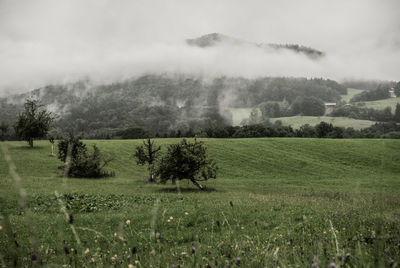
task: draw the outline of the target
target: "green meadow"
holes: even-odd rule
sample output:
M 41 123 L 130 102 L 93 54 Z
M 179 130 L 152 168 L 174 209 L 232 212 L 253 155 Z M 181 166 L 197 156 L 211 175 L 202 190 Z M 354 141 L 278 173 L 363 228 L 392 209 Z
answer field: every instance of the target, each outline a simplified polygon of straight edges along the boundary
M 208 147 L 210 156 L 217 161 L 219 167 L 217 179 L 206 181 L 207 191 L 200 192 L 190 183 L 182 181 L 176 185 L 145 183 L 146 167 L 137 166 L 132 156 L 135 146 L 141 144 L 142 140 L 91 140 L 84 143 L 98 145 L 102 152 L 114 158 L 108 169 L 116 172 L 115 177 L 100 179 L 63 178 L 58 158 L 50 157 L 50 142 L 36 141 L 32 150 L 23 142 L 0 142 L 0 267 L 35 267 L 43 264 L 52 267 L 204 267 L 310 267 L 314 264 L 324 268 L 331 263 L 345 267 L 383 267 L 400 263 L 400 140 L 262 138 L 257 139 L 202 139 Z M 157 143 L 165 150 L 167 145 L 180 139 L 157 139 Z

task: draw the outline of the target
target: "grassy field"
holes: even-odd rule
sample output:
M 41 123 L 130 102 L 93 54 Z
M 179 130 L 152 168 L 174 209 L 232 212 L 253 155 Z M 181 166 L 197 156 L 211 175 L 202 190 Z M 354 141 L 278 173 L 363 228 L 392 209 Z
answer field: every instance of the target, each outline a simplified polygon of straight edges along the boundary
M 394 113 L 396 108 L 397 103 L 400 103 L 400 97 L 396 97 L 398 98 L 393 98 L 375 101 L 361 102 L 366 105 L 364 105 L 361 107 L 372 108 L 379 110 L 382 110 L 389 106 L 392 110 L 392 113 Z M 357 103 L 354 104 L 357 105 Z
M 373 121 L 365 120 L 361 120 L 344 117 L 336 117 L 322 116 L 318 117 L 314 116 L 294 116 L 292 117 L 271 118 L 271 122 L 274 122 L 278 120 L 282 121 L 283 125 L 290 125 L 297 130 L 301 125 L 308 124 L 313 126 L 323 121 L 331 124 L 335 126 L 344 127 L 352 127 L 355 129 L 359 129 L 366 128 L 376 123 Z
M 231 267 L 309 267 L 316 262 L 321 268 L 332 262 L 345 267 L 371 267 L 399 265 L 400 255 L 400 140 L 352 140 L 263 138 L 259 139 L 204 139 L 211 155 L 220 166 L 218 179 L 207 182 L 208 192 L 199 192 L 190 184 L 182 182 L 177 186 L 145 183 L 146 169 L 136 165 L 131 155 L 139 140 L 86 141 L 90 144 L 96 143 L 100 149 L 115 158 L 110 167 L 116 174 L 115 178 L 99 179 L 63 179 L 59 167 L 61 162 L 49 156 L 50 146 L 46 141 L 36 142 L 33 150 L 21 142 L 0 142 L 0 267 L 15 266 L 33 267 L 41 263 L 80 267 L 126 267 L 130 264 L 137 267 L 223 267 L 227 265 Z M 179 139 L 162 139 L 156 141 L 164 147 Z

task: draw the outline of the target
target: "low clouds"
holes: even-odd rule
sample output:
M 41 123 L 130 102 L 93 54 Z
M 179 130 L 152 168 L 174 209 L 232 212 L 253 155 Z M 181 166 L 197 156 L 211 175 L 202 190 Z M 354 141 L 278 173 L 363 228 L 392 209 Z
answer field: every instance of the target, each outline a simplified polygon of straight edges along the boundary
M 327 1 L 315 0 L 252 1 L 226 0 L 217 1 L 161 0 L 146 1 L 142 0 L 129 1 L 93 0 L 89 1 L 67 0 L 54 1 L 50 0 L 26 1 L 0 0 L 0 93 L 21 92 L 50 83 L 61 83 L 88 77 L 99 82 L 109 82 L 149 72 L 155 73 L 178 72 L 211 76 L 220 75 L 254 77 L 261 76 L 293 76 L 324 77 L 336 79 L 355 78 L 400 80 L 398 69 L 400 62 L 400 20 L 397 13 L 400 8 L 399 2 L 395 0 L 382 1 L 374 0 Z M 289 52 L 269 53 L 249 47 L 222 46 L 204 49 L 187 46 L 183 40 L 187 38 L 194 38 L 212 32 L 219 32 L 253 42 L 278 43 L 296 43 L 313 47 L 328 54 L 323 60 L 313 61 L 301 55 Z

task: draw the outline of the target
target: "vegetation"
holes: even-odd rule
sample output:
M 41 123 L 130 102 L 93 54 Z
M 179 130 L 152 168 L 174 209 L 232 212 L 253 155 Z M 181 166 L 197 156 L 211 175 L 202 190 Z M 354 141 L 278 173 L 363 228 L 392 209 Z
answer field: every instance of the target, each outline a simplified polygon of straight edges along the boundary
M 161 146 L 156 147 L 153 141 L 149 138 L 143 142 L 143 145 L 139 146 L 136 147 L 135 155 L 134 155 L 136 159 L 138 165 L 147 165 L 149 174 L 148 181 L 151 182 L 155 182 L 154 174 L 154 170 L 155 164 L 160 152 L 161 148 Z
M 9 126 L 8 123 L 4 122 L 1 122 L 0 126 L 0 130 L 1 132 L 0 137 L 1 141 L 3 141 L 7 135 L 9 130 Z
M 22 139 L 28 142 L 29 146 L 33 148 L 33 142 L 34 138 L 40 138 L 45 137 L 50 129 L 50 126 L 54 119 L 54 115 L 50 112 L 43 108 L 45 105 L 40 104 L 38 100 L 33 100 L 27 99 L 24 105 L 25 110 L 21 113 L 20 113 L 14 126 L 15 134 Z
M 345 117 L 357 119 L 374 121 L 387 122 L 393 121 L 393 116 L 391 107 L 386 107 L 385 109 L 381 110 L 376 110 L 372 108 L 366 108 L 354 106 L 340 106 L 338 107 L 333 109 L 331 113 L 330 112 L 330 116 L 335 117 Z
M 141 140 L 112 140 L 86 141 L 87 147 L 96 144 L 102 151 L 115 157 L 109 168 L 119 171 L 113 180 L 68 179 L 63 185 L 57 172 L 58 159 L 48 157 L 48 141 L 37 141 L 35 150 L 26 149 L 21 142 L 1 142 L 0 165 L 0 262 L 4 266 L 31 267 L 40 265 L 49 266 L 117 266 L 126 267 L 130 264 L 139 267 L 186 267 L 201 266 L 222 267 L 226 265 L 248 267 L 306 267 L 315 266 L 324 267 L 333 262 L 338 266 L 362 267 L 399 266 L 400 252 L 398 246 L 400 236 L 399 225 L 400 185 L 399 180 L 400 140 L 353 140 L 268 138 L 264 139 L 203 139 L 209 149 L 209 156 L 219 162 L 218 180 L 211 180 L 206 184 L 216 190 L 199 193 L 190 182 L 181 184 L 181 192 L 164 185 L 143 183 L 142 179 L 147 173 L 146 167 L 131 165 L 132 148 L 141 144 Z M 9 172 L 8 161 L 12 161 L 21 180 L 18 188 L 14 183 L 13 173 Z M 181 140 L 175 139 L 162 139 L 155 141 L 164 148 Z M 19 191 L 26 191 L 25 202 L 20 202 Z
M 108 172 L 104 171 L 105 165 L 106 167 L 113 158 L 106 157 L 101 154 L 99 149 L 94 143 L 92 146 L 92 152 L 89 152 L 85 144 L 78 138 L 71 135 L 66 139 L 62 139 L 58 144 L 58 151 L 59 149 L 58 158 L 64 162 L 63 171 L 64 169 L 64 176 L 80 178 L 99 178 L 103 177 L 114 176 L 114 172 Z
M 396 97 L 400 97 L 400 82 L 397 82 L 395 86 L 394 87 L 394 92 L 396 96 Z
M 286 116 L 287 108 L 300 96 L 311 96 L 323 102 L 335 102 L 340 100 L 340 95 L 346 93 L 346 89 L 334 80 L 324 79 L 290 78 L 280 77 L 267 77 L 256 79 L 234 78 L 221 77 L 210 80 L 203 79 L 199 77 L 172 75 L 147 75 L 140 77 L 112 84 L 95 86 L 86 81 L 65 85 L 52 85 L 24 94 L 0 100 L 0 114 L 7 116 L 4 120 L 10 124 L 22 107 L 18 103 L 31 96 L 40 97 L 43 104 L 52 106 L 59 116 L 51 135 L 60 137 L 70 132 L 85 138 L 108 138 L 112 136 L 119 136 L 123 138 L 143 138 L 149 136 L 162 136 L 171 130 L 186 132 L 215 126 L 232 125 L 232 115 L 227 107 L 240 108 L 253 108 L 265 102 L 276 102 L 283 103 L 280 113 Z M 140 129 L 149 135 L 134 131 Z
M 218 168 L 215 161 L 209 158 L 207 152 L 207 148 L 204 143 L 195 139 L 194 142 L 188 142 L 185 138 L 179 143 L 169 145 L 167 152 L 162 158 L 157 167 L 156 173 L 160 178 L 160 182 L 165 183 L 170 180 L 175 184 L 176 181 L 185 180 L 189 180 L 201 190 L 206 189 L 198 181 L 205 181 L 211 178 L 216 178 L 216 173 Z
M 391 85 L 379 85 L 376 89 L 367 91 L 364 91 L 354 96 L 350 101 L 351 102 L 370 101 L 380 100 L 390 98 L 390 92 L 389 94 L 390 86 Z

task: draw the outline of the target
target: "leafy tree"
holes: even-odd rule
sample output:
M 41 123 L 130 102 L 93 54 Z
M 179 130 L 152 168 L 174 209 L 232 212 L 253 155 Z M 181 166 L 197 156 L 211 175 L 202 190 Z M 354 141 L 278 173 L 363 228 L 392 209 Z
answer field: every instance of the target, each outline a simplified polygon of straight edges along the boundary
M 211 178 L 216 178 L 216 174 L 218 168 L 214 160 L 208 158 L 207 149 L 203 142 L 198 142 L 195 138 L 195 141 L 191 143 L 184 139 L 180 143 L 168 145 L 167 153 L 162 158 L 157 167 L 156 173 L 160 178 L 161 182 L 164 183 L 171 179 L 174 184 L 178 180 L 188 179 L 201 190 L 206 189 L 198 181 L 205 181 Z
M 400 97 L 400 82 L 397 82 L 395 86 L 394 87 L 394 92 L 396 96 L 396 97 Z
M 301 114 L 307 116 L 320 116 L 324 115 L 325 111 L 325 107 L 324 102 L 319 99 L 315 97 L 298 97 L 293 103 L 291 108 L 292 110 L 292 114 L 294 115 Z
M 0 125 L 1 137 L 2 142 L 5 138 L 7 134 L 9 127 L 8 123 L 4 122 L 3 121 Z
M 136 157 L 136 161 L 138 165 L 143 165 L 147 164 L 148 166 L 149 177 L 148 180 L 150 182 L 155 182 L 154 173 L 154 168 L 155 162 L 159 155 L 161 148 L 161 146 L 156 147 L 153 140 L 152 142 L 150 138 L 149 138 L 143 142 L 143 145 L 139 146 L 136 147 L 136 151 L 134 157 Z
M 328 136 L 328 134 L 334 130 L 334 128 L 332 124 L 321 121 L 323 122 L 321 122 L 315 126 L 316 133 L 318 138 L 323 138 Z
M 400 103 L 397 103 L 396 106 L 395 114 L 393 118 L 395 122 L 400 122 Z
M 14 126 L 15 132 L 17 136 L 26 141 L 27 141 L 30 147 L 33 147 L 33 142 L 34 138 L 40 138 L 46 136 L 55 117 L 52 113 L 43 108 L 45 106 L 40 104 L 38 100 L 33 100 L 27 99 L 24 105 L 25 110 L 21 113 L 20 113 Z
M 90 153 L 84 144 L 79 139 L 70 134 L 70 137 L 66 139 L 63 139 L 59 142 L 58 147 L 59 151 L 58 158 L 65 163 L 66 175 L 70 177 L 91 178 L 97 178 L 111 176 L 115 175 L 113 172 L 107 173 L 109 172 L 104 171 L 104 167 L 113 160 L 111 158 L 103 156 L 97 146 L 93 144 L 93 149 Z

